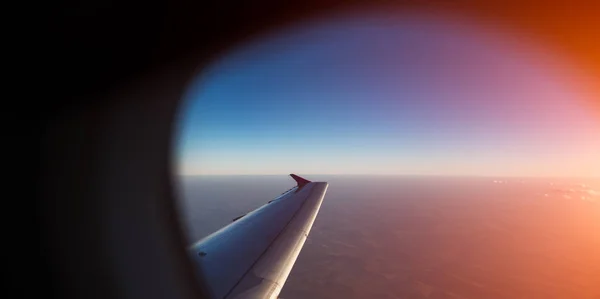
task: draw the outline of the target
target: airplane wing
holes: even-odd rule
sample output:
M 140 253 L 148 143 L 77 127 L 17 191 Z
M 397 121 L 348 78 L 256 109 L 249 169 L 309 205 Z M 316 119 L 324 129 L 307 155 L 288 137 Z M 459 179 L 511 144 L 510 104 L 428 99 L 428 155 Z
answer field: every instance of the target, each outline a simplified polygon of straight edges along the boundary
M 211 298 L 277 298 L 302 248 L 316 217 L 328 187 L 327 182 L 312 182 L 298 176 L 291 174 L 297 185 L 264 205 L 249 213 L 233 219 L 233 222 L 192 245 L 190 250 L 200 276 L 210 292 Z

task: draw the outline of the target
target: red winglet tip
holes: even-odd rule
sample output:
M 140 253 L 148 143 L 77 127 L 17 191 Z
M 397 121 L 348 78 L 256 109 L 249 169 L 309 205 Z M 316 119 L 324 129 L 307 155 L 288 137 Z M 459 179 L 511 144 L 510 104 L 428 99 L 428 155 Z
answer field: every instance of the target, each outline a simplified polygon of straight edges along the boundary
M 303 187 L 305 185 L 311 182 L 311 181 L 305 179 L 301 177 L 294 174 L 290 174 L 290 175 L 297 183 L 299 188 Z

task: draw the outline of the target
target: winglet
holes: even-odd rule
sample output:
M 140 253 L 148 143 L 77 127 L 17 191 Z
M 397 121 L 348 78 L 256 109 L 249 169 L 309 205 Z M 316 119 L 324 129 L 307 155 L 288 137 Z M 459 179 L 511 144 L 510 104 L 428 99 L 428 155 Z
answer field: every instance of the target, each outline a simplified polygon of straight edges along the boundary
M 305 185 L 311 182 L 311 181 L 305 179 L 301 177 L 294 174 L 290 174 L 291 177 L 297 182 L 298 186 L 298 188 L 302 188 Z

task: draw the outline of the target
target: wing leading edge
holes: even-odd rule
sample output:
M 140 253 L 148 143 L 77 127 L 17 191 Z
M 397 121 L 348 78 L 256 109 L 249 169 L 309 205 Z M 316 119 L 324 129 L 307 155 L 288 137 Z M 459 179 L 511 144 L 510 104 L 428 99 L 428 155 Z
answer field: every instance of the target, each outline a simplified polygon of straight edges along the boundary
M 327 182 L 312 182 L 291 173 L 290 177 L 297 181 L 297 186 L 287 191 L 272 201 L 241 217 L 214 233 L 192 245 L 190 249 L 200 275 L 210 290 L 212 298 L 277 298 L 302 248 L 317 215 L 328 187 Z

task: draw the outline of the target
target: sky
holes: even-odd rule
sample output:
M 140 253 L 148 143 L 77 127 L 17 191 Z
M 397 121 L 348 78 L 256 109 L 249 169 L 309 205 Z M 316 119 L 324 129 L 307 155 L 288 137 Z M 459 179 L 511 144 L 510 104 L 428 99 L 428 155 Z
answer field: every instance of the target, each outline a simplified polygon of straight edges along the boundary
M 600 177 L 600 121 L 584 103 L 591 101 L 579 84 L 579 74 L 561 57 L 523 37 L 480 25 L 459 17 L 422 14 L 400 15 L 379 14 L 339 17 L 302 24 L 262 37 L 223 56 L 198 75 L 190 85 L 181 105 L 174 147 L 175 173 L 188 175 L 211 174 L 364 174 Z

